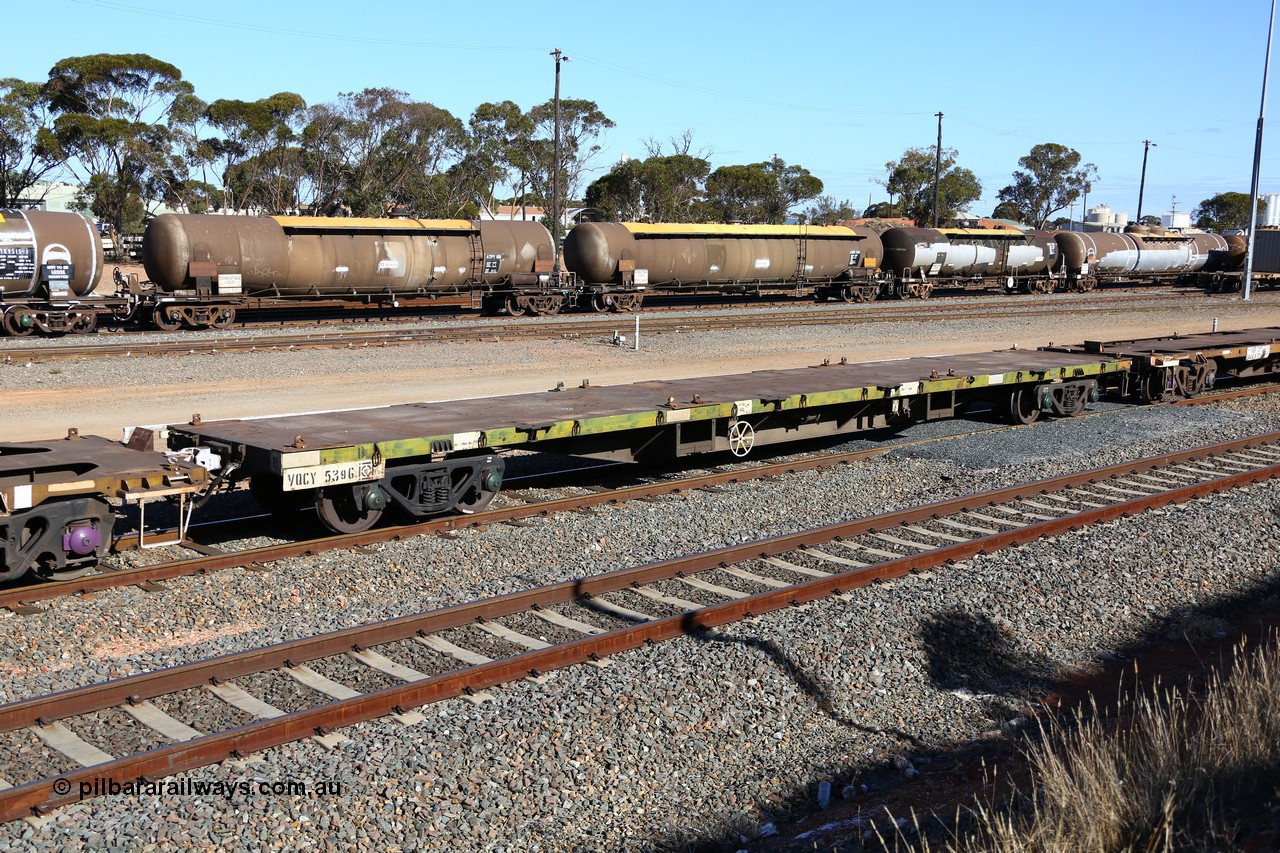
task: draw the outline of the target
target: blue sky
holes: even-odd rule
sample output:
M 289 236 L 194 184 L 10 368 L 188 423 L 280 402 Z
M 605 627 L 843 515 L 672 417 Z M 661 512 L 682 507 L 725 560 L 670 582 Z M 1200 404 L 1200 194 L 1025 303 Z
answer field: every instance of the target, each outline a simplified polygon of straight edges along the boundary
M 1265 0 L 1043 3 L 1037 2 L 675 2 L 454 2 L 241 0 L 201 3 L 172 0 L 45 0 L 6 5 L 5 75 L 40 81 L 61 58 L 85 54 L 143 52 L 178 66 L 202 98 L 256 99 L 281 91 L 296 91 L 312 105 L 369 87 L 395 87 L 466 119 L 479 103 L 510 99 L 527 108 L 552 97 L 555 46 L 574 59 L 562 70 L 562 97 L 593 99 L 615 123 L 595 164 L 599 176 L 623 153 L 643 157 L 646 139 L 663 142 L 688 130 L 715 166 L 779 157 L 807 168 L 826 183 L 825 193 L 861 206 L 883 198 L 884 164 L 912 146 L 934 145 L 938 110 L 944 113 L 943 140 L 982 181 L 985 193 L 973 212 L 988 215 L 1021 156 L 1039 142 L 1057 142 L 1077 149 L 1100 172 L 1089 202 L 1136 214 L 1144 138 L 1156 142 L 1148 161 L 1144 214 L 1187 209 L 1221 190 L 1248 192 L 1270 4 Z M 1274 119 L 1262 166 L 1262 192 L 1280 192 L 1280 120 Z

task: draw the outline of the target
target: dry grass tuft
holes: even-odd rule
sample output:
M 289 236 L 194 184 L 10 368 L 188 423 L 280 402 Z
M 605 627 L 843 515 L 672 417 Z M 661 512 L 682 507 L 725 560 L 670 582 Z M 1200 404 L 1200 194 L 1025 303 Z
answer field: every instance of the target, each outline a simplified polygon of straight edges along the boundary
M 1269 849 L 1280 837 L 1280 637 L 1274 634 L 1252 651 L 1239 647 L 1229 672 L 1214 671 L 1201 692 L 1158 687 L 1104 715 L 1093 705 L 1066 720 L 1044 723 L 1042 738 L 1028 748 L 1035 791 L 1016 794 L 1012 802 L 979 804 L 940 842 L 932 843 L 913 833 L 883 840 L 889 848 L 916 847 L 954 851 L 1164 851 L 1240 849 L 1251 835 L 1255 849 Z

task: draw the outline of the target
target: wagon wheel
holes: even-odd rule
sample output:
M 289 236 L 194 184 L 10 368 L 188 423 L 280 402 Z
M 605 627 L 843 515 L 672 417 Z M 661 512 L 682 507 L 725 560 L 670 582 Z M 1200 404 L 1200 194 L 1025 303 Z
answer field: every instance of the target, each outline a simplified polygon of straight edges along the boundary
M 462 514 L 471 514 L 482 511 L 490 505 L 499 491 L 476 486 L 471 488 L 455 505 L 455 509 Z
M 383 514 L 383 510 L 360 506 L 352 486 L 333 486 L 321 489 L 317 492 L 316 503 L 317 515 L 325 526 L 336 533 L 342 534 L 362 532 L 374 526 Z
M 236 317 L 236 308 L 228 306 L 214 310 L 213 319 L 211 323 L 211 327 L 217 329 L 224 329 L 230 326 L 234 321 Z
M 516 295 L 512 294 L 506 298 L 506 309 L 509 316 L 514 317 L 523 316 L 526 312 L 526 308 L 520 304 Z
M 1146 402 L 1158 402 L 1164 398 L 1168 378 L 1165 369 L 1156 369 L 1148 372 L 1140 381 L 1139 390 L 1141 398 Z
M 454 469 L 455 487 L 462 482 L 471 481 L 471 484 L 454 505 L 454 509 L 463 514 L 470 514 L 482 511 L 490 505 L 501 489 L 505 466 L 500 458 L 495 462 L 482 463 L 477 477 L 472 475 L 474 469 L 460 468 Z M 449 455 L 448 459 L 454 459 L 492 455 L 493 451 L 487 447 L 474 450 L 457 452 Z
M 162 331 L 171 332 L 176 331 L 181 328 L 182 321 L 180 312 L 175 308 L 163 306 L 156 306 L 152 312 L 152 322 L 155 327 Z
M 729 448 L 732 454 L 739 457 L 746 457 L 754 447 L 755 434 L 752 425 L 745 421 L 737 421 L 730 426 L 728 433 Z
M 86 334 L 94 331 L 97 326 L 97 312 L 89 311 L 75 314 L 74 319 L 70 327 L 71 332 L 75 334 Z
M 35 327 L 35 322 L 23 309 L 11 308 L 3 314 L 2 320 L 4 332 L 10 336 L 23 337 L 31 335 Z
M 601 313 L 616 310 L 613 294 L 597 293 L 592 295 L 591 300 L 591 307 L 594 312 Z
M 1010 394 L 1008 414 L 1010 421 L 1015 424 L 1031 424 L 1040 418 L 1041 411 L 1037 403 L 1037 395 L 1033 389 L 1019 388 Z
M 855 303 L 863 301 L 860 288 L 855 288 L 848 285 L 840 287 L 839 296 L 841 300 L 847 303 Z

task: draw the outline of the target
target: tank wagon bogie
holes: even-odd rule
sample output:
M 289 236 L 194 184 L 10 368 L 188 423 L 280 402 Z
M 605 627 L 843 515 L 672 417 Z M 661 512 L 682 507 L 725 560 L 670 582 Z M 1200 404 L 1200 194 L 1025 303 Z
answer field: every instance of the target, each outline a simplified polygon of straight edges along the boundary
M 738 294 L 789 289 L 799 294 L 813 288 L 816 299 L 839 298 L 854 302 L 874 299 L 879 290 L 880 241 L 870 229 L 839 226 L 775 225 L 726 225 L 584 222 L 572 228 L 564 244 L 565 265 L 595 294 L 619 288 L 623 301 L 645 292 L 672 294 L 715 293 Z

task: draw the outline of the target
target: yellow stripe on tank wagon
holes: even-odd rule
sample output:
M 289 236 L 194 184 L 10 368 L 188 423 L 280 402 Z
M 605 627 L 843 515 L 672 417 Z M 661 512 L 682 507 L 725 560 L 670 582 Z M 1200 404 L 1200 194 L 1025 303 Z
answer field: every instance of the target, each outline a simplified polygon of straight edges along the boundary
M 958 228 L 938 228 L 938 232 L 947 236 L 966 237 L 977 237 L 1000 238 L 1018 239 L 1026 237 L 1025 232 L 1014 229 L 980 229 Z
M 864 239 L 862 235 L 845 226 L 809 226 L 787 225 L 665 223 L 645 223 L 625 222 L 620 224 L 631 233 L 638 236 L 746 236 L 795 238 L 801 236 L 808 238 L 820 238 L 825 237 L 849 239 Z
M 273 218 L 284 230 L 362 230 L 385 231 L 477 231 L 476 224 L 468 220 L 446 219 L 432 220 L 377 218 L 274 216 Z

